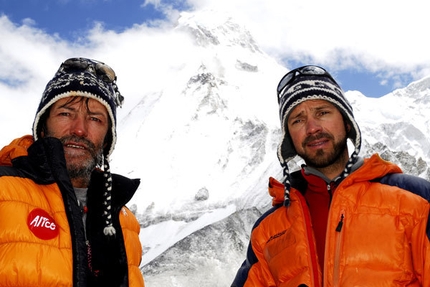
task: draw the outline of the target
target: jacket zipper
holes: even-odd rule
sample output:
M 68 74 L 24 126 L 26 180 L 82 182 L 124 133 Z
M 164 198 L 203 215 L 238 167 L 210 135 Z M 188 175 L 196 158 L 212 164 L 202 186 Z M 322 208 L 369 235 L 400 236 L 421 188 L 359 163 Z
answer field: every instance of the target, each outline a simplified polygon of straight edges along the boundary
M 86 240 L 87 252 L 88 267 L 90 271 L 94 276 L 94 277 L 98 277 L 99 275 L 100 270 L 96 270 L 93 268 L 92 259 L 92 249 L 89 240 Z
M 299 194 L 299 200 L 305 221 L 306 237 L 308 242 L 307 245 L 309 249 L 310 259 L 310 264 L 311 280 L 314 282 L 310 285 L 316 287 L 317 287 L 321 286 L 319 282 L 318 273 L 318 264 L 316 255 L 317 253 L 315 246 L 315 243 L 313 239 L 313 232 L 310 215 L 308 207 L 306 202 L 303 197 Z
M 337 226 L 335 230 L 336 233 L 335 238 L 335 254 L 334 261 L 333 282 L 333 286 L 335 287 L 339 286 L 340 274 L 340 266 L 341 250 L 343 238 L 342 234 L 342 230 L 345 217 L 345 213 L 343 209 L 340 215 L 340 219 Z

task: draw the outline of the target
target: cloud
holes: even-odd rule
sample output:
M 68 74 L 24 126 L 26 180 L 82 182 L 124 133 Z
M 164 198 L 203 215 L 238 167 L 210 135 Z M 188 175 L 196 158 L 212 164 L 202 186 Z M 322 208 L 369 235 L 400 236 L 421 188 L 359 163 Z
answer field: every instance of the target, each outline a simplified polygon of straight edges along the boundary
M 101 60 L 112 66 L 118 75 L 118 84 L 126 99 L 126 104 L 131 106 L 139 101 L 143 90 L 150 91 L 173 83 L 176 70 L 183 69 L 184 60 L 193 63 L 195 50 L 189 38 L 174 29 L 181 11 L 185 6 L 188 11 L 213 10 L 221 14 L 220 22 L 230 17 L 247 29 L 262 50 L 290 68 L 296 62 L 311 62 L 323 65 L 335 72 L 345 69 L 365 70 L 377 74 L 380 82 L 397 79 L 399 88 L 404 83 L 401 75 L 406 73 L 414 79 L 419 79 L 430 74 L 430 44 L 427 39 L 427 29 L 430 19 L 427 15 L 427 5 L 425 1 L 362 1 L 320 0 L 298 1 L 272 0 L 192 0 L 179 2 L 155 0 L 146 0 L 142 5 L 151 5 L 160 10 L 166 18 L 136 24 L 120 32 L 105 29 L 103 23 L 95 23 L 90 30 L 82 32 L 79 38 L 71 42 L 36 28 L 34 21 L 27 19 L 18 24 L 11 22 L 7 16 L 0 16 L 0 32 L 2 39 L 0 46 L 0 105 L 5 108 L 0 116 L 0 128 L 7 134 L 19 136 L 24 132 L 29 132 L 37 104 L 45 85 L 53 75 L 61 62 L 69 57 L 82 56 Z M 17 121 L 12 125 L 10 120 L 19 117 Z
M 60 63 L 70 57 L 81 56 L 100 60 L 113 67 L 118 76 L 118 85 L 122 93 L 126 98 L 125 106 L 130 109 L 141 100 L 143 93 L 154 90 L 158 90 L 163 86 L 168 85 L 175 81 L 175 71 L 183 68 L 184 61 L 193 62 L 193 44 L 187 36 L 174 30 L 172 24 L 167 21 L 152 22 L 150 26 L 146 24 L 137 24 L 125 31 L 120 33 L 104 29 L 103 25 L 98 23 L 73 43 L 68 42 L 54 35 L 50 35 L 41 30 L 25 24 L 19 25 L 11 22 L 6 16 L 1 16 L 0 21 L 0 32 L 2 39 L 0 46 L 0 95 L 0 106 L 4 107 L 0 116 L 0 127 L 5 137 L 2 137 L 1 147 L 13 138 L 31 132 L 31 127 L 36 109 L 46 83 L 52 78 Z M 127 111 L 120 109 L 119 114 Z
M 331 66 L 340 65 L 344 68 L 359 65 L 371 70 L 385 69 L 390 67 L 394 67 L 406 72 L 413 72 L 416 66 L 429 61 L 429 44 L 425 36 L 429 21 L 426 10 L 427 5 L 425 1 L 356 1 L 329 0 L 323 1 L 314 0 L 308 1 L 284 1 L 280 0 L 270 1 L 251 0 L 249 1 L 206 1 L 205 5 L 210 5 L 217 9 L 228 11 L 243 20 L 257 41 L 265 51 L 272 53 L 283 59 L 299 59 L 305 55 L 309 56 L 318 62 Z M 356 59 L 345 64 L 338 62 L 336 55 L 340 52 L 344 58 L 344 54 Z M 199 1 L 195 0 L 195 5 L 199 8 Z

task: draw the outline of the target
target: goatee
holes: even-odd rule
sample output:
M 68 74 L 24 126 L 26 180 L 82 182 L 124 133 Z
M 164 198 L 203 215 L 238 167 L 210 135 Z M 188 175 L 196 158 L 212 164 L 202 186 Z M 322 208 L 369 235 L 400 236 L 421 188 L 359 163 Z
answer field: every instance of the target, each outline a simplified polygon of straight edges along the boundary
M 316 140 L 323 138 L 330 139 L 333 143 L 333 150 L 329 152 L 325 151 L 322 149 L 317 150 L 315 155 L 311 156 L 307 154 L 298 154 L 303 158 L 307 165 L 316 168 L 324 168 L 338 163 L 338 162 L 343 160 L 342 156 L 347 148 L 347 141 L 346 136 L 339 141 L 335 142 L 332 135 L 325 133 L 321 133 L 314 136 L 307 137 L 303 143 L 304 148 L 307 143 Z

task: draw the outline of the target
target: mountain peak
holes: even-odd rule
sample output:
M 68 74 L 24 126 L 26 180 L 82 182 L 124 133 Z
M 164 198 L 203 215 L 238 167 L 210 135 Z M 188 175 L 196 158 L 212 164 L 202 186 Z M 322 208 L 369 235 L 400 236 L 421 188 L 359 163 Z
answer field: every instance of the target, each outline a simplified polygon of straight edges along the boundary
M 415 102 L 418 104 L 430 103 L 430 76 L 410 83 L 407 87 L 400 89 L 398 89 L 392 92 L 393 95 L 399 97 L 405 97 L 410 98 L 416 100 Z
M 182 12 L 177 25 L 176 29 L 186 32 L 193 36 L 196 45 L 203 47 L 222 45 L 227 46 L 238 46 L 243 48 L 247 48 L 254 52 L 261 52 L 258 46 L 249 31 L 244 27 L 235 22 L 232 17 L 225 13 L 209 10 L 205 10 L 197 12 Z

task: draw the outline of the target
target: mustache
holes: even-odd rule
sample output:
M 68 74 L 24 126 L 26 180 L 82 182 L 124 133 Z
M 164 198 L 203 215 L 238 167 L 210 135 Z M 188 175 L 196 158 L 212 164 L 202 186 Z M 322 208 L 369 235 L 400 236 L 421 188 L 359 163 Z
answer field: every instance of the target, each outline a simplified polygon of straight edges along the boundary
M 75 135 L 70 135 L 72 136 L 66 136 L 59 138 L 63 145 L 69 142 L 72 142 L 84 144 L 88 150 L 93 151 L 97 148 L 96 147 L 92 142 L 87 139 L 80 137 L 79 137 Z
M 332 140 L 335 138 L 330 134 L 323 132 L 322 132 L 315 135 L 311 135 L 305 138 L 302 144 L 302 146 L 304 146 L 308 144 L 310 142 L 324 138 Z

